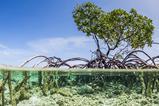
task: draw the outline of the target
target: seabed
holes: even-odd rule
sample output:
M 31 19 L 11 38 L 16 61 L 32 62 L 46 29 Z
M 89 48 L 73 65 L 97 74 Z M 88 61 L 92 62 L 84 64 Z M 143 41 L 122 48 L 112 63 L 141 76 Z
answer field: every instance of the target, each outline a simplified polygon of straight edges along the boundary
M 0 105 L 3 106 L 159 106 L 159 85 L 158 81 L 159 75 L 159 70 L 155 69 L 139 70 L 135 69 L 131 70 L 124 69 L 60 69 L 50 68 L 46 69 L 36 68 L 25 68 L 5 67 L 1 67 L 0 70 L 1 74 L 0 75 Z

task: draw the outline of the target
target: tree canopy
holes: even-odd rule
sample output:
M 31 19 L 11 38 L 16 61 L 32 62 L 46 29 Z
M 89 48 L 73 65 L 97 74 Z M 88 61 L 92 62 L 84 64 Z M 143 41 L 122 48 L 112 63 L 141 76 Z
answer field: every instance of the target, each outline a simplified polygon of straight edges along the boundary
M 122 9 L 115 9 L 109 12 L 104 11 L 99 7 L 93 3 L 89 2 L 86 2 L 86 3 L 79 5 L 74 9 L 73 13 L 73 17 L 76 24 L 79 30 L 85 33 L 86 33 L 87 36 L 93 36 L 94 40 L 95 39 L 98 49 L 100 49 L 99 44 L 99 39 L 103 41 L 104 41 L 107 46 L 108 49 L 106 55 L 108 55 L 112 49 L 113 50 L 124 44 L 126 48 L 127 47 L 130 47 L 134 49 L 140 48 L 144 48 L 145 46 L 146 45 L 151 46 L 152 42 L 152 36 L 154 28 L 153 24 L 151 19 L 138 13 L 137 12 L 135 9 L 131 9 L 130 12 L 128 12 Z

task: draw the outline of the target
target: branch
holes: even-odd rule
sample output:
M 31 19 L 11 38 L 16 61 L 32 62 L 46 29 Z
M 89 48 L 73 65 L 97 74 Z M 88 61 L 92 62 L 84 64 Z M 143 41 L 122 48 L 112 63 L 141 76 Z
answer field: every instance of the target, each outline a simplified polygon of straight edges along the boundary
M 117 54 L 119 54 L 123 51 L 124 53 L 123 49 L 124 50 L 130 45 L 127 44 L 126 46 L 122 48 L 116 53 L 115 54 L 113 58 L 117 56 Z
M 99 41 L 96 35 L 93 35 L 93 39 L 94 39 L 97 46 L 97 49 L 100 49 Z
M 111 50 L 115 50 L 118 46 L 121 41 L 122 34 L 118 34 L 121 36 L 119 36 L 117 41 L 115 45 L 113 45 L 115 46 L 111 48 L 109 44 L 108 45 L 108 41 L 104 38 L 106 40 L 104 40 L 107 45 L 108 49 L 108 50 L 106 54 L 108 56 Z
M 159 43 L 154 41 L 152 41 L 152 45 L 153 44 L 159 45 Z
M 107 40 L 104 38 L 104 41 L 107 46 L 108 49 L 106 55 L 108 56 L 111 50 L 110 45 L 109 45 Z
M 96 52 L 97 58 L 101 58 L 102 57 L 102 53 L 100 49 L 100 46 L 99 41 L 96 35 L 93 35 L 93 39 L 94 39 L 97 46 L 97 48 Z

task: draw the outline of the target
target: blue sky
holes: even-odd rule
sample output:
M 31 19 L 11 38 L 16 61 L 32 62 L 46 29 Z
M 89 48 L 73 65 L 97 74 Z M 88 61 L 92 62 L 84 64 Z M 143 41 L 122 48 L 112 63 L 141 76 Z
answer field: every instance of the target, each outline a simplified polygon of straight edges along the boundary
M 95 46 L 91 38 L 87 38 L 84 34 L 78 31 L 72 17 L 72 11 L 74 7 L 78 4 L 88 1 L 88 0 L 0 0 L 0 64 L 4 64 L 19 65 L 25 60 L 33 56 L 37 55 L 58 56 L 64 58 L 75 57 L 79 57 L 77 56 L 89 58 L 91 54 L 90 50 L 94 51 Z M 132 8 L 136 8 L 138 12 L 151 18 L 153 21 L 156 28 L 155 29 L 153 36 L 154 39 L 159 42 L 159 12 L 158 10 L 159 0 L 118 0 L 89 0 L 93 2 L 99 6 L 106 11 L 110 11 L 116 8 L 120 8 L 124 9 L 128 11 Z M 146 48 L 145 51 L 152 55 L 158 55 L 159 50 L 157 45 L 152 48 Z

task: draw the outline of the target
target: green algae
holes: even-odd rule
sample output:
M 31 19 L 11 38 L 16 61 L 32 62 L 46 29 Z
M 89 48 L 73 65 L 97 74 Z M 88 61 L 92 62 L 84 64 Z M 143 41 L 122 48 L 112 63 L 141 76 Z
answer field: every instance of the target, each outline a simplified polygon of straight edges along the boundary
M 19 72 L 11 72 L 11 78 L 6 79 L 7 85 L 6 83 L 4 87 L 4 91 L 5 97 L 3 103 L 8 106 L 10 105 L 15 106 L 15 105 L 24 106 L 31 106 L 35 104 L 39 106 L 38 104 L 32 102 L 36 98 L 39 102 L 36 103 L 42 104 L 46 106 L 54 105 L 55 106 L 65 105 L 72 106 L 81 106 L 84 102 L 86 105 L 84 106 L 128 106 L 132 104 L 136 106 L 151 105 L 159 105 L 159 95 L 157 82 L 153 85 L 154 79 L 158 78 L 151 73 L 137 74 L 127 74 L 126 76 L 121 73 L 120 76 L 106 76 L 108 75 L 102 76 L 98 75 L 94 76 L 90 75 L 82 76 L 84 75 L 78 76 L 73 75 L 68 73 L 68 76 L 58 76 L 58 74 L 54 74 L 50 72 L 42 72 L 42 78 L 40 84 L 38 77 L 38 72 L 31 72 L 25 73 Z M 3 74 L 0 74 L 1 78 L 4 78 Z M 5 76 L 9 75 L 6 71 Z

